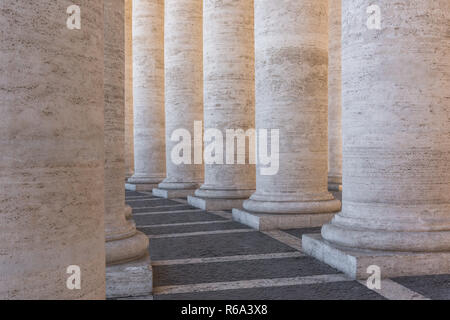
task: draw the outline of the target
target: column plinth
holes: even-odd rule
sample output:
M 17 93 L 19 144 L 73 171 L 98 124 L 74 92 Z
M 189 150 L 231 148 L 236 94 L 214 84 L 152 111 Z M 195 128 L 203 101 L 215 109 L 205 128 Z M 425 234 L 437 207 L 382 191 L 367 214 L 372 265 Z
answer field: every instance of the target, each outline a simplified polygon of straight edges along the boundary
M 255 2 L 256 102 L 256 130 L 263 129 L 279 130 L 279 171 L 273 175 L 261 175 L 261 166 L 257 165 L 256 191 L 243 205 L 244 210 L 233 210 L 233 219 L 261 230 L 320 226 L 329 221 L 340 208 L 340 201 L 334 199 L 328 191 L 327 174 L 328 151 L 327 146 L 327 106 L 328 42 L 327 0 L 311 1 L 304 0 L 286 1 L 269 0 Z
M 123 178 L 125 174 L 125 80 L 124 72 L 125 68 L 125 47 L 124 30 L 125 14 L 125 0 L 107 0 L 104 5 L 105 35 L 105 48 L 104 53 L 105 57 L 104 80 L 105 118 L 105 211 L 106 285 L 107 289 L 106 294 L 108 298 L 112 298 L 151 295 L 152 289 L 152 278 L 148 253 L 149 238 L 142 233 L 136 230 L 134 222 L 125 216 L 130 213 L 129 207 L 125 205 L 125 192 L 123 186 Z M 138 277 L 134 271 L 138 269 L 142 270 Z M 133 268 L 128 267 L 129 262 L 133 262 Z M 129 278 L 128 282 L 124 283 L 123 278 Z
M 354 277 L 363 278 L 368 276 L 366 268 L 370 265 L 379 265 L 383 277 L 429 274 L 450 274 L 450 172 L 448 167 L 450 154 L 450 135 L 448 117 L 450 106 L 448 91 L 450 84 L 450 44 L 446 30 L 450 16 L 450 4 L 446 1 L 423 2 L 418 0 L 393 2 L 385 0 L 378 2 L 382 16 L 381 30 L 368 28 L 365 16 L 358 13 L 360 8 L 365 8 L 366 1 L 343 0 L 343 119 L 344 157 L 343 178 L 344 186 L 342 211 L 334 217 L 333 222 L 322 227 L 322 236 L 304 236 L 303 243 L 304 251 Z
M 246 131 L 255 127 L 254 110 L 254 8 L 253 0 L 225 2 L 218 0 L 204 2 L 204 123 L 205 130 L 216 129 L 220 131 L 224 137 L 227 129 Z M 189 203 L 203 209 L 208 208 L 212 210 L 226 210 L 242 206 L 242 202 L 249 197 L 255 188 L 255 166 L 247 161 L 243 164 L 225 164 L 225 149 L 222 160 L 215 164 L 205 163 L 205 180 L 203 185 L 195 191 L 195 197 L 188 197 Z M 248 160 L 249 152 L 245 152 Z M 224 138 L 223 146 L 227 145 Z

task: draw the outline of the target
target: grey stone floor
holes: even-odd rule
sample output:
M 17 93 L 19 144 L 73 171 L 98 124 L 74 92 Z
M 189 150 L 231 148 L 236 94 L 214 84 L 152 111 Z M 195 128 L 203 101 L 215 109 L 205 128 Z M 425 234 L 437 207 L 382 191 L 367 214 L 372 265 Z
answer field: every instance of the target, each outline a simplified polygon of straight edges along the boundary
M 413 277 L 406 277 L 382 280 L 382 290 L 370 290 L 361 282 L 352 280 L 336 270 L 301 253 L 301 234 L 320 232 L 320 228 L 299 229 L 269 232 L 257 232 L 231 220 L 231 212 L 206 212 L 187 205 L 185 199 L 166 200 L 153 197 L 150 193 L 126 191 L 127 203 L 133 207 L 133 217 L 139 229 L 150 237 L 150 252 L 153 268 L 155 300 L 204 300 L 247 300 L 260 299 L 303 300 L 318 299 L 349 300 L 360 299 L 369 300 L 392 299 L 450 299 L 450 275 Z

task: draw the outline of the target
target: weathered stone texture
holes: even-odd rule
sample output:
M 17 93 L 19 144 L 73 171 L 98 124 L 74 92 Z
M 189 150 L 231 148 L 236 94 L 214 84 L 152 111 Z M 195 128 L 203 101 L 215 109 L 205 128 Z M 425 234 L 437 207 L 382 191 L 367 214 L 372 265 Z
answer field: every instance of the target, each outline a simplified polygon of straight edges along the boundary
M 0 1 L 0 85 L 1 104 L 0 131 L 0 194 L 0 299 L 101 299 L 105 297 L 104 200 L 104 154 L 103 33 L 103 1 L 84 0 L 78 1 L 82 11 L 81 30 L 69 30 L 66 25 L 66 10 L 73 2 L 67 1 L 40 0 L 36 1 Z M 69 290 L 66 286 L 67 268 L 74 264 L 81 268 L 81 290 Z

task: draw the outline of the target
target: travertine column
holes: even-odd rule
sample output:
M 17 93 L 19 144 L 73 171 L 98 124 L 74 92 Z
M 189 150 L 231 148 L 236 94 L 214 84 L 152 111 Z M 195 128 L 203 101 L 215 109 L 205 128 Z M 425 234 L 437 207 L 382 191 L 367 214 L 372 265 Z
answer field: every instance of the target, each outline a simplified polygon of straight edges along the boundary
M 194 147 L 194 121 L 203 121 L 203 49 L 202 26 L 202 0 L 165 0 L 165 103 L 166 125 L 166 156 L 167 178 L 152 192 L 156 195 L 168 198 L 179 197 L 185 197 L 193 194 L 195 190 L 203 180 L 203 164 L 194 164 L 194 155 L 190 147 L 191 156 L 189 163 L 177 164 L 171 156 L 175 146 L 181 142 L 179 136 L 172 137 L 176 130 L 183 129 L 188 131 L 190 136 L 190 145 Z M 187 135 L 181 139 L 188 139 Z M 203 134 L 200 128 L 199 135 Z
M 271 219 L 269 224 L 260 220 L 258 225 L 250 224 L 248 219 L 239 216 L 243 212 L 235 212 L 236 219 L 260 229 L 311 226 L 320 225 L 332 218 L 330 213 L 339 211 L 340 203 L 327 191 L 327 93 L 328 29 L 327 16 L 328 0 L 268 0 L 255 2 L 256 99 L 256 129 L 279 129 L 280 140 L 279 149 L 279 172 L 274 175 L 262 175 L 258 164 L 257 173 L 257 191 L 244 204 L 244 208 L 250 212 L 276 215 L 276 217 L 262 216 Z
M 133 74 L 132 33 L 132 7 L 133 0 L 125 0 L 125 178 L 128 179 L 134 174 L 134 131 L 133 124 L 134 126 L 133 113 Z
M 69 30 L 66 25 L 68 1 L 41 0 L 37 1 L 0 1 L 0 99 L 1 103 L 0 134 L 0 299 L 105 299 L 104 199 L 103 98 L 103 1 L 95 0 L 77 1 L 81 8 L 81 29 Z M 81 290 L 69 290 L 66 283 L 71 274 L 67 273 L 69 266 L 79 266 L 81 271 Z M 76 267 L 68 271 L 76 272 Z
M 151 294 L 151 283 L 150 262 L 148 256 L 148 250 L 149 239 L 142 233 L 137 231 L 134 222 L 125 218 L 125 192 L 123 187 L 124 165 L 124 121 L 125 101 L 124 97 L 125 87 L 124 72 L 125 68 L 124 31 L 124 0 L 105 0 L 104 4 L 105 34 L 105 69 L 104 73 L 105 103 L 105 219 L 106 241 L 106 284 L 108 297 L 119 297 L 147 295 Z M 139 265 L 142 273 L 138 280 L 136 270 Z M 133 287 L 131 283 L 135 283 L 139 286 Z M 137 264 L 129 262 L 139 260 Z M 123 278 L 128 278 L 125 284 Z M 131 271 L 130 265 L 134 268 Z
M 342 33 L 341 20 L 341 0 L 329 0 L 329 38 L 328 42 L 329 46 L 328 93 L 328 148 L 329 152 L 328 165 L 328 184 L 329 190 L 337 191 L 342 189 L 342 113 L 341 58 L 341 40 Z
M 342 212 L 335 216 L 332 223 L 323 227 L 322 236 L 329 242 L 318 242 L 311 244 L 313 238 L 307 238 L 306 251 L 343 270 L 358 270 L 353 276 L 367 276 L 365 266 L 372 264 L 380 265 L 383 276 L 425 273 L 450 273 L 450 95 L 450 41 L 448 35 L 448 22 L 450 18 L 450 3 L 446 0 L 428 1 L 412 0 L 392 1 L 384 0 L 376 1 L 381 10 L 381 30 L 368 29 L 366 9 L 373 3 L 365 0 L 343 0 L 343 113 L 344 157 L 343 180 L 344 184 Z M 368 254 L 357 250 L 351 251 L 333 249 L 333 245 L 372 250 Z M 333 250 L 333 257 L 343 257 L 332 262 L 328 253 Z M 356 265 L 348 265 L 353 261 Z
M 135 173 L 128 181 L 127 189 L 136 190 L 153 190 L 165 177 L 165 133 L 164 124 L 165 120 L 164 107 L 164 0 L 134 0 L 133 5 L 133 71 L 134 127 Z
M 225 134 L 227 129 L 241 129 L 245 131 L 254 128 L 254 11 L 253 0 L 239 1 L 205 0 L 204 6 L 204 129 L 218 129 L 224 137 L 222 146 L 226 146 Z M 192 205 L 206 209 L 228 209 L 241 206 L 243 200 L 248 198 L 255 189 L 255 166 L 250 164 L 226 164 L 225 149 L 224 154 L 223 164 L 205 164 L 205 183 L 195 192 L 196 198 L 189 198 Z

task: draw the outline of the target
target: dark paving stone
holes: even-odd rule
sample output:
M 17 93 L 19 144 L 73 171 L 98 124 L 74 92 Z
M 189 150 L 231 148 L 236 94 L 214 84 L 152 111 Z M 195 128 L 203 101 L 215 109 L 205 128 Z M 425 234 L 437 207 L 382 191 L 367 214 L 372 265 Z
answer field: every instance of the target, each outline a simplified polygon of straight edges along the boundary
M 264 254 L 282 252 L 291 252 L 296 250 L 259 232 L 250 232 L 248 233 L 239 233 L 219 234 L 185 237 L 153 239 L 150 242 L 150 255 L 153 260 L 165 260 L 212 257 L 259 254 Z
M 393 278 L 392 280 L 428 298 L 435 300 L 450 300 L 450 275 L 431 275 L 429 276 L 423 276 L 403 277 Z
M 299 257 L 295 258 L 271 259 L 212 263 L 163 266 L 157 266 L 153 267 L 154 285 L 158 286 L 177 285 L 204 283 L 237 281 L 242 280 L 265 279 L 286 278 L 330 274 L 336 274 L 340 272 L 310 257 Z
M 148 207 L 160 206 L 167 205 L 173 205 L 180 204 L 174 201 L 163 199 L 159 199 L 157 200 L 145 200 L 131 201 L 127 201 L 125 202 L 133 208 Z
M 199 232 L 220 230 L 243 229 L 250 229 L 244 225 L 234 222 L 228 222 L 224 223 L 220 223 L 202 224 L 197 225 L 177 226 L 155 227 L 141 227 L 138 229 L 148 235 L 174 234 L 179 233 L 184 233 Z M 222 220 L 220 219 L 213 219 L 216 220 Z
M 282 230 L 285 232 L 301 239 L 303 234 L 309 234 L 320 233 L 321 231 L 321 227 L 316 227 L 318 228 L 306 228 L 298 229 Z
M 173 206 L 172 204 L 168 207 L 161 207 L 163 208 L 156 207 L 141 209 L 135 209 L 134 208 L 133 213 L 142 213 L 161 212 L 173 211 L 188 210 L 199 210 L 199 209 L 188 206 Z
M 247 300 L 387 300 L 377 293 L 368 289 L 356 281 L 347 281 L 345 282 L 336 282 L 306 285 L 262 288 L 229 290 L 223 291 L 181 294 L 165 295 L 154 295 L 155 300 Z
M 126 197 L 131 197 L 144 196 L 148 197 L 150 196 L 139 192 L 134 191 L 130 191 L 126 190 L 125 193 Z
M 148 225 L 163 224 L 184 223 L 197 222 L 208 221 L 225 220 L 227 219 L 202 211 L 197 212 L 188 212 L 166 213 L 159 214 L 141 215 L 134 215 L 133 219 L 138 227 L 141 226 Z

